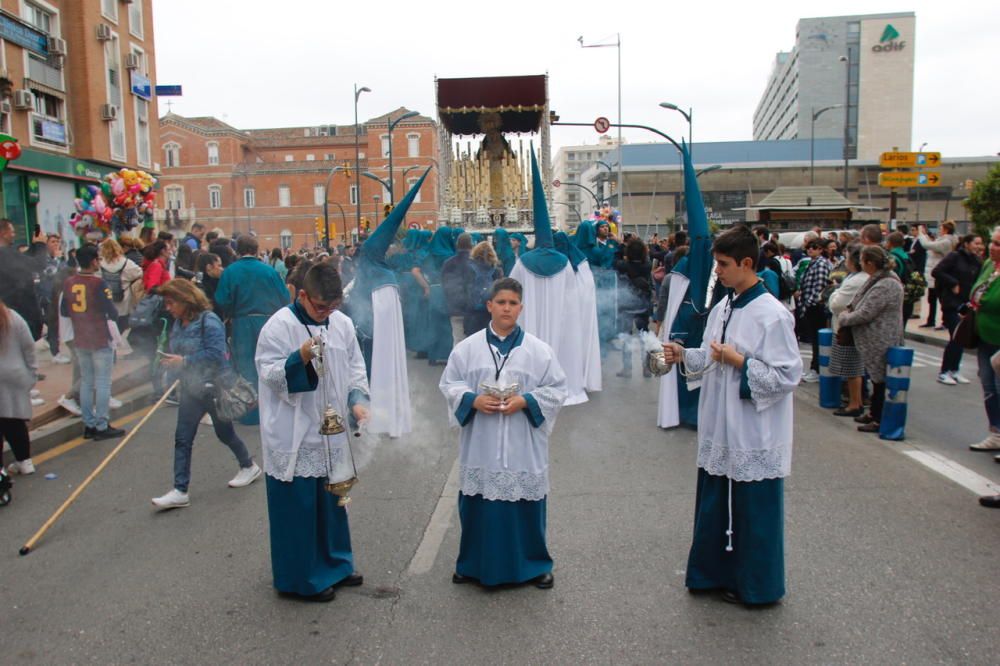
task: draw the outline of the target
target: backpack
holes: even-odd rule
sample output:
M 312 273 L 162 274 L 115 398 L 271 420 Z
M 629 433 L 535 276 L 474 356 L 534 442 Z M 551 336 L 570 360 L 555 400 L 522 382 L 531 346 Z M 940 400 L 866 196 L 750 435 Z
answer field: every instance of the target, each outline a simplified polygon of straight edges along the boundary
M 101 271 L 102 277 L 107 284 L 110 290 L 113 302 L 118 303 L 124 301 L 125 289 L 122 280 L 122 274 L 127 262 L 118 271 L 114 272 L 101 267 Z
M 778 274 L 778 281 L 779 291 L 778 298 L 782 301 L 789 301 L 796 290 L 796 281 L 795 277 L 784 272 Z

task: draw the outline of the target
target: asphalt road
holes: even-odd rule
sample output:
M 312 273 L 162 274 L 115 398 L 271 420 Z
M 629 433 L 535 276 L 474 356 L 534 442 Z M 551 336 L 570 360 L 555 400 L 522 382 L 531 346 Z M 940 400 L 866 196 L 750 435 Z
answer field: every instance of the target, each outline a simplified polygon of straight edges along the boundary
M 452 514 L 437 551 L 429 522 L 436 506 L 453 506 L 446 482 L 457 452 L 457 433 L 446 430 L 445 406 L 436 386 L 440 370 L 411 360 L 411 386 L 419 418 L 417 431 L 404 439 L 379 441 L 357 487 L 350 513 L 357 567 L 367 577 L 364 587 L 342 590 L 332 604 L 316 605 L 279 598 L 271 586 L 263 483 L 236 490 L 225 487 L 237 468 L 228 450 L 203 428 L 196 443 L 190 508 L 156 515 L 148 500 L 170 488 L 174 410 L 164 407 L 26 558 L 16 550 L 116 443 L 88 443 L 39 465 L 38 474 L 17 482 L 14 503 L 2 510 L 0 655 L 10 664 L 115 663 L 568 663 L 996 663 L 1000 639 L 996 626 L 997 554 L 1000 550 L 1000 512 L 979 507 L 972 492 L 900 454 L 901 446 L 863 434 L 817 407 L 812 386 L 798 391 L 794 468 L 786 486 L 787 599 L 772 609 L 750 610 L 686 592 L 683 583 L 694 501 L 696 436 L 689 430 L 662 431 L 655 427 L 657 380 L 617 379 L 615 359 L 605 369 L 605 390 L 585 405 L 563 409 L 552 443 L 548 541 L 556 563 L 556 588 L 547 592 L 528 587 L 493 592 L 449 583 L 458 544 L 457 515 Z M 964 451 L 984 430 L 978 387 L 942 387 L 932 381 L 936 369 L 915 368 L 909 439 L 941 450 L 996 481 L 992 456 Z M 260 452 L 256 431 L 242 428 L 251 451 Z M 410 566 L 418 549 L 427 560 L 427 567 Z

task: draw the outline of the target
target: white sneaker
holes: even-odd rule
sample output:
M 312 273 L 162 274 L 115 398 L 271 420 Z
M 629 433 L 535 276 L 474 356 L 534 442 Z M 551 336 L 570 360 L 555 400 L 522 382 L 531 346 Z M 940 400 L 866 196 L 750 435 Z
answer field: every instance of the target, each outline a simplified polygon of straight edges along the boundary
M 966 378 L 957 372 L 952 371 L 949 374 L 952 379 L 958 384 L 969 384 L 970 380 Z
M 151 499 L 153 504 L 158 510 L 164 510 L 187 507 L 191 504 L 188 493 L 182 492 L 176 489 L 172 489 L 167 493 L 160 497 Z
M 977 443 L 970 445 L 969 449 L 976 451 L 989 451 L 1000 450 L 1000 433 L 991 433 L 984 439 Z
M 114 409 L 118 409 L 122 407 L 123 403 L 119 400 L 113 397 L 109 397 L 109 408 Z
M 945 372 L 938 375 L 937 380 L 939 383 L 947 385 L 955 385 L 958 383 L 949 373 Z
M 29 393 L 30 397 L 32 398 L 36 398 L 40 396 L 40 390 L 36 389 L 31 389 Z
M 8 472 L 12 474 L 29 475 L 35 473 L 35 466 L 30 458 L 19 462 L 15 461 L 8 466 Z
M 45 400 L 41 398 L 31 398 L 30 402 L 33 407 L 42 406 L 45 402 Z
M 75 416 L 82 416 L 82 411 L 77 401 L 66 397 L 65 395 L 61 395 L 57 402 L 57 404 Z
M 52 357 L 53 363 L 58 364 L 70 364 L 73 360 L 68 356 L 60 353 Z
M 805 374 L 801 377 L 801 381 L 807 383 L 815 383 L 819 381 L 819 374 L 814 371 L 810 370 Z
M 262 471 L 256 463 L 253 463 L 249 468 L 241 468 L 235 477 L 228 482 L 228 486 L 233 488 L 244 487 L 250 484 L 260 476 Z

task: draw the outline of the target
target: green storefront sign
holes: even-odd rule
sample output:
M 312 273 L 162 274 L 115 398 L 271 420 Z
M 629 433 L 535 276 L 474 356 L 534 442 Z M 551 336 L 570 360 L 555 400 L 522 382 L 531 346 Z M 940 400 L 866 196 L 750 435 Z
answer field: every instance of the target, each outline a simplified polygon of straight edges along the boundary
M 107 173 L 118 170 L 115 167 L 27 149 L 23 149 L 20 158 L 8 167 L 13 170 L 36 172 L 84 180 L 99 181 Z

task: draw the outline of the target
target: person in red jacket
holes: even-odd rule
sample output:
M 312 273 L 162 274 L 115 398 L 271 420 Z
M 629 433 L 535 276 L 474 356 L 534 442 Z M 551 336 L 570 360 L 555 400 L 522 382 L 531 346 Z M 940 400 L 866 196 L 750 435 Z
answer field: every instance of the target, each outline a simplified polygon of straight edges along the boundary
M 144 260 L 142 265 L 143 271 L 143 285 L 146 293 L 154 293 L 157 288 L 171 279 L 168 267 L 171 254 L 169 245 L 164 241 L 159 240 L 147 246 L 143 251 Z

